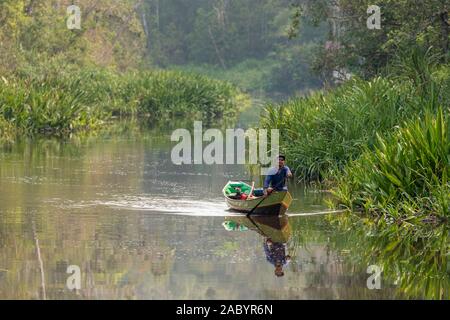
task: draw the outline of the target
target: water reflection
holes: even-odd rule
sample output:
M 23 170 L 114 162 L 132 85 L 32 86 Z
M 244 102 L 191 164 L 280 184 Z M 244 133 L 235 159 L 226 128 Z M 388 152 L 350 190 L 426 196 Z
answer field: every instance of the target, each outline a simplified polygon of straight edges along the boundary
M 387 287 L 397 288 L 405 297 L 412 298 L 435 299 L 450 299 L 450 258 L 449 223 L 445 222 L 440 224 L 417 226 L 413 228 L 409 225 L 392 223 L 383 219 L 376 220 L 371 217 L 348 213 L 342 216 L 329 218 L 336 227 L 336 233 L 339 233 L 346 243 L 355 245 L 349 247 L 349 258 L 357 265 L 364 266 L 377 265 L 383 270 L 383 284 Z M 335 241 L 334 246 L 340 242 Z
M 287 249 L 287 243 L 291 236 L 291 228 L 288 216 L 284 215 L 279 217 L 273 216 L 245 216 L 239 217 L 235 216 L 226 218 L 226 220 L 223 224 L 226 230 L 231 231 L 244 231 L 253 230 L 260 234 L 264 239 L 263 247 L 266 258 L 267 261 L 275 267 L 274 274 L 278 277 L 283 277 L 284 273 L 283 268 L 288 265 L 291 260 L 291 256 L 286 253 Z
M 330 223 L 324 216 L 300 216 L 275 219 L 268 217 L 230 217 L 220 192 L 227 181 L 244 178 L 253 179 L 241 166 L 174 166 L 170 161 L 170 137 L 164 129 L 158 127 L 157 131 L 125 131 L 123 135 L 74 137 L 67 140 L 43 139 L 24 141 L 0 150 L 0 299 L 319 299 L 388 299 L 402 297 L 408 285 L 435 288 L 441 298 L 446 294 L 443 252 L 448 252 L 447 229 L 441 229 L 441 241 L 408 247 L 405 241 L 383 255 L 378 254 L 395 238 L 379 236 L 378 245 L 360 227 L 350 226 L 348 232 L 343 232 L 341 227 Z M 294 197 L 289 213 L 295 215 L 326 210 L 324 202 L 330 195 L 313 188 L 291 185 L 290 190 Z M 400 279 L 397 284 L 387 278 L 382 290 L 369 290 L 366 285 L 368 263 L 383 263 L 397 268 L 406 280 L 414 278 L 414 282 Z M 66 288 L 67 268 L 71 265 L 79 266 L 82 273 L 81 290 L 75 292 Z M 428 279 L 427 272 L 440 281 L 440 285 L 420 283 Z M 407 297 L 424 297 L 421 293 L 410 290 Z M 229 230 L 240 230 L 244 232 L 230 232 L 222 226 L 224 218 Z M 281 263 L 284 277 L 276 277 L 275 270 L 280 271 Z M 388 259 L 399 259 L 397 264 Z
M 283 277 L 284 275 L 283 267 L 285 267 L 291 260 L 291 256 L 286 254 L 286 243 L 277 242 L 273 242 L 272 238 L 266 238 L 264 245 L 264 249 L 266 256 L 267 261 L 274 265 L 275 269 L 274 273 L 278 277 Z

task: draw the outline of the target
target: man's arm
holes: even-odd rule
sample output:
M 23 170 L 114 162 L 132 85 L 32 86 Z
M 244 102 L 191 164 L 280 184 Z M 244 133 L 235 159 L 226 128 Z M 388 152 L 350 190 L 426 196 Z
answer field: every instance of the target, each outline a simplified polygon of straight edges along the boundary
M 264 182 L 264 195 L 267 196 L 272 193 L 273 189 L 272 184 L 273 176 L 271 175 L 267 175 Z
M 271 175 L 267 175 L 265 179 L 263 187 L 264 189 L 268 189 L 270 187 L 271 183 L 272 177 Z
M 288 178 L 292 178 L 293 176 L 293 175 L 289 167 L 286 166 L 286 177 Z

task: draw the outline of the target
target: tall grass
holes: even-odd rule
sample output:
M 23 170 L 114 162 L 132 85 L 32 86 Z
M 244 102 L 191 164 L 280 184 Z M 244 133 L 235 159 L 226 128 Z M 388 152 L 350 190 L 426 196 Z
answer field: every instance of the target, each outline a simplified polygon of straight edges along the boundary
M 422 107 L 419 100 L 414 98 L 414 88 L 408 83 L 397 83 L 392 80 L 378 77 L 371 81 L 353 80 L 343 86 L 328 93 L 320 92 L 304 98 L 295 99 L 281 105 L 269 105 L 266 109 L 261 122 L 262 126 L 281 129 L 282 138 L 281 145 L 298 177 L 306 181 L 326 179 L 343 168 L 348 161 L 355 159 L 361 154 L 365 146 L 372 146 L 375 141 L 377 131 L 384 132 L 392 130 L 402 121 L 414 114 L 420 114 Z
M 95 104 L 102 99 L 101 94 L 95 87 L 94 83 L 82 77 L 82 72 L 76 73 L 71 73 L 67 70 L 57 73 L 50 67 L 46 72 L 14 75 L 0 83 L 0 116 L 6 120 L 19 134 L 46 133 L 59 134 L 85 129 L 89 129 L 100 123 L 101 118 L 107 118 L 102 116 L 100 110 Z
M 423 120 L 417 119 L 407 123 L 389 138 L 378 137 L 378 142 L 373 150 L 366 150 L 359 159 L 348 165 L 338 177 L 335 194 L 340 202 L 350 209 L 361 209 L 368 213 L 382 217 L 398 223 L 417 224 L 430 220 L 447 220 L 450 215 L 450 184 L 449 180 L 450 170 L 450 142 L 449 119 L 440 108 L 436 116 L 433 112 L 427 112 Z
M 246 99 L 245 95 L 241 93 L 239 89 L 230 83 L 211 79 L 201 75 L 174 71 L 156 71 L 152 72 L 135 73 L 127 75 L 126 80 L 124 99 L 131 96 L 137 104 L 137 111 L 148 114 L 154 117 L 167 117 L 189 115 L 196 115 L 204 119 L 210 120 L 220 118 L 232 118 L 236 117 Z
M 260 60 L 250 59 L 242 62 L 233 67 L 226 69 L 219 67 L 208 65 L 188 65 L 175 67 L 175 70 L 192 73 L 202 74 L 210 78 L 226 81 L 235 84 L 240 88 L 248 92 L 254 92 L 269 91 L 270 80 L 273 75 L 273 70 L 276 66 L 276 60 L 270 59 Z
M 22 133 L 50 132 L 55 133 L 70 132 L 83 129 L 91 129 L 114 116 L 145 116 L 151 122 L 178 116 L 186 116 L 209 120 L 235 117 L 243 104 L 247 103 L 247 97 L 231 84 L 198 75 L 167 71 L 147 71 L 120 73 L 106 69 L 90 68 L 79 70 L 72 67 L 51 66 L 47 69 L 29 70 L 0 81 L 0 118 L 4 120 L 0 124 L 0 132 L 6 132 L 5 121 Z
M 2 117 L 0 115 L 0 143 L 11 142 L 14 140 L 14 129 L 12 125 Z
M 304 181 L 333 179 L 334 175 L 342 170 L 348 162 L 357 159 L 367 147 L 371 149 L 376 141 L 377 133 L 388 135 L 406 120 L 422 116 L 425 108 L 436 111 L 438 105 L 446 106 L 450 104 L 450 65 L 438 65 L 439 58 L 431 55 L 429 51 L 412 48 L 409 52 L 401 53 L 388 70 L 388 76 L 375 78 L 370 81 L 354 79 L 343 85 L 328 92 L 318 92 L 306 97 L 294 99 L 278 105 L 271 104 L 266 107 L 260 125 L 266 128 L 280 128 L 282 136 L 281 147 L 299 178 Z
M 91 118 L 91 112 L 90 107 L 83 103 L 83 91 L 79 90 L 69 92 L 53 87 L 46 83 L 34 83 L 31 81 L 19 79 L 15 79 L 7 83 L 0 84 L 0 116 L 16 128 L 23 132 L 29 133 L 47 131 L 58 132 L 71 131 L 81 127 L 88 126 L 94 122 L 96 118 Z

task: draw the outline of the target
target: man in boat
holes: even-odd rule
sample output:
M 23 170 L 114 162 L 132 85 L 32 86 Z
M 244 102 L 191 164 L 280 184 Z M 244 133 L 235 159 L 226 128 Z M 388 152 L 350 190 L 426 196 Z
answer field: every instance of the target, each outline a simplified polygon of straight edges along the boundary
M 278 277 L 283 277 L 284 275 L 283 267 L 287 265 L 290 262 L 291 258 L 289 255 L 286 255 L 286 244 L 282 243 L 274 242 L 269 238 L 264 242 L 264 249 L 266 256 L 267 261 L 268 261 L 275 266 L 274 274 Z
M 285 165 L 286 159 L 284 155 L 279 155 L 278 160 L 278 168 L 271 168 L 264 182 L 264 196 L 270 195 L 274 191 L 287 191 L 286 182 L 287 178 L 291 178 L 293 176 L 291 171 L 289 167 Z

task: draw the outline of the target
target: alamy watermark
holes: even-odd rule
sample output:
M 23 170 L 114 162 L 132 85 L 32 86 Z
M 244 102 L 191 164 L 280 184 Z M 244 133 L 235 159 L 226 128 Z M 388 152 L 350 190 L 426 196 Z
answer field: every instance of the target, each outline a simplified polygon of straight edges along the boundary
M 370 30 L 380 30 L 381 28 L 381 9 L 379 6 L 375 5 L 370 5 L 367 10 L 367 14 L 371 14 L 370 15 L 367 20 L 367 28 Z
M 277 165 L 277 158 L 279 154 L 279 142 L 280 134 L 278 129 L 272 129 L 270 132 L 270 151 L 269 147 L 268 130 L 262 129 L 249 129 L 245 131 L 242 129 L 227 129 L 224 136 L 223 131 L 216 129 L 208 129 L 203 133 L 203 123 L 197 120 L 194 124 L 193 138 L 190 131 L 186 129 L 178 129 L 174 131 L 171 137 L 171 141 L 179 143 L 172 149 L 171 156 L 172 162 L 177 165 L 185 165 L 189 164 L 200 165 L 226 164 L 230 165 L 237 164 L 261 165 L 261 175 L 267 174 L 268 169 Z M 209 142 L 208 146 L 204 147 L 204 142 Z
M 67 278 L 66 284 L 67 288 L 72 291 L 75 290 L 81 290 L 81 270 L 79 266 L 75 265 L 70 265 L 67 269 L 66 273 L 71 275 Z
M 372 265 L 367 268 L 367 273 L 371 275 L 369 277 L 367 280 L 367 288 L 370 290 L 380 290 L 381 288 L 381 280 L 382 268 L 376 265 Z
M 75 5 L 72 5 L 67 8 L 68 19 L 67 20 L 67 28 L 70 30 L 80 30 L 81 28 L 81 8 Z

